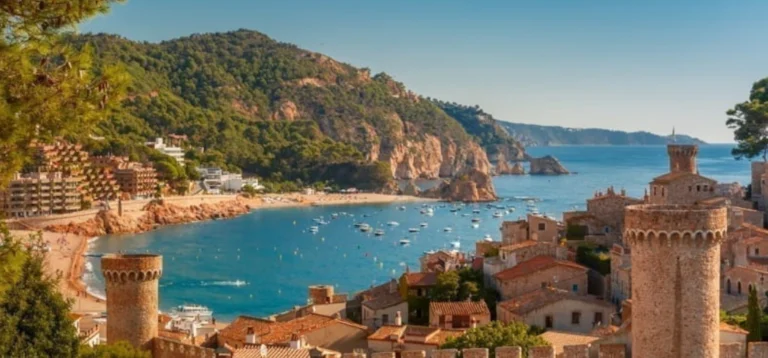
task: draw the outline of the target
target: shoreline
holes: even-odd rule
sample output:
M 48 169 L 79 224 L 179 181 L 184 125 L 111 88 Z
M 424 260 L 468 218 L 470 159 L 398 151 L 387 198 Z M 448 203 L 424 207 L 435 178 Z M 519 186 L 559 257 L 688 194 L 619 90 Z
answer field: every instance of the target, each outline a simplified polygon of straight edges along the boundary
M 40 233 L 51 249 L 46 255 L 46 274 L 61 275 L 59 282 L 59 290 L 65 297 L 73 300 L 72 311 L 77 313 L 96 314 L 106 311 L 105 297 L 101 297 L 88 286 L 82 278 L 86 273 L 86 266 L 90 243 L 100 238 L 100 236 L 84 236 L 66 232 L 62 233 L 45 230 L 50 225 L 68 223 L 77 225 L 95 217 L 98 212 L 88 215 L 64 215 L 30 219 L 31 223 L 24 220 L 14 222 L 24 230 L 11 230 L 14 236 L 24 236 Z M 354 194 L 311 194 L 290 193 L 286 194 L 268 194 L 250 198 L 234 195 L 212 195 L 168 198 L 172 204 L 187 207 L 200 204 L 202 202 L 224 203 L 236 200 L 241 201 L 250 207 L 249 211 L 238 216 L 260 209 L 281 208 L 296 208 L 316 206 L 388 204 L 423 202 L 434 202 L 438 200 L 411 196 L 362 193 Z M 126 202 L 130 205 L 127 211 L 124 203 L 124 214 L 134 218 L 143 215 L 145 211 L 136 209 L 137 205 L 146 205 L 149 201 Z M 156 226 L 156 228 L 172 225 L 181 225 L 210 220 L 197 220 L 181 223 L 176 223 Z

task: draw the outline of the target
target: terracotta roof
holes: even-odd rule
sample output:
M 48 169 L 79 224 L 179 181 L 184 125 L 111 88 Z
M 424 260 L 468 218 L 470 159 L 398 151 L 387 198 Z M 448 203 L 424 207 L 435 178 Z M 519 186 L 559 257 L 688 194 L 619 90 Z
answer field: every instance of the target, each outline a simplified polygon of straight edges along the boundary
M 448 338 L 463 335 L 464 330 L 444 329 L 432 327 L 410 325 L 405 326 L 382 326 L 375 332 L 368 337 L 369 340 L 375 340 L 393 342 L 401 339 L 406 342 L 438 346 L 443 344 Z
M 527 261 L 520 263 L 513 267 L 495 274 L 494 277 L 501 280 L 509 280 L 527 276 L 542 270 L 557 266 L 560 266 L 577 270 L 587 271 L 587 268 L 574 262 L 565 260 L 559 260 L 551 256 L 541 255 L 533 258 Z
M 598 299 L 592 296 L 575 294 L 569 291 L 553 288 L 542 288 L 512 299 L 500 302 L 498 306 L 518 316 L 522 316 L 535 310 L 563 300 L 576 300 L 591 304 L 598 305 L 608 308 L 614 307 L 611 303 Z
M 766 237 L 754 236 L 736 242 L 736 244 L 745 244 L 747 245 L 760 243 L 760 242 L 768 240 L 768 238 Z
M 490 310 L 484 301 L 472 302 L 465 301 L 463 302 L 430 302 L 429 307 L 430 314 L 443 315 L 482 315 L 480 314 L 490 315 Z
M 672 172 L 657 177 L 652 180 L 652 183 L 667 184 L 680 179 L 694 176 L 714 183 L 716 181 L 698 174 L 687 172 Z
M 272 344 L 289 342 L 292 334 L 297 334 L 301 335 L 310 332 L 330 327 L 336 324 L 342 324 L 363 330 L 367 330 L 367 327 L 348 321 L 318 314 L 312 313 L 305 316 L 284 322 L 273 322 L 251 317 L 241 316 L 219 332 L 222 337 L 228 340 L 239 342 L 244 342 L 248 327 L 252 327 L 262 344 Z
M 164 314 L 158 314 L 158 321 L 159 327 L 165 327 L 167 323 L 171 321 L 172 319 L 172 317 L 168 315 Z
M 270 326 L 277 323 L 270 321 L 254 317 L 246 316 L 241 315 L 224 328 L 220 330 L 219 335 L 224 339 L 228 341 L 232 341 L 244 343 L 248 328 L 251 327 L 254 329 L 254 333 L 258 336 L 267 334 L 270 330 Z
M 404 331 L 406 326 L 400 326 L 384 325 L 377 329 L 375 332 L 368 336 L 368 340 L 382 340 L 389 341 L 392 335 L 396 335 L 400 337 Z
M 84 315 L 76 313 L 70 312 L 69 314 L 69 318 L 76 322 L 77 321 L 84 316 Z
M 731 325 L 724 322 L 720 322 L 720 331 L 722 331 L 734 333 L 738 333 L 746 335 L 749 333 L 745 330 L 737 326 Z
M 409 287 L 427 287 L 436 285 L 437 279 L 437 273 L 431 272 L 423 273 L 425 272 L 420 272 L 416 273 L 404 273 L 405 278 L 407 283 Z
M 501 251 L 514 251 L 519 249 L 524 248 L 535 246 L 539 243 L 535 240 L 527 240 L 516 244 L 508 245 L 503 246 L 498 249 Z
M 333 354 L 341 356 L 342 355 L 338 352 L 317 348 L 313 348 L 293 349 L 287 346 L 273 345 L 267 345 L 267 357 L 261 357 L 261 344 L 258 345 L 247 345 L 241 348 L 235 349 L 233 352 L 233 356 L 237 358 L 309 358 L 313 350 L 317 351 L 324 356 Z
M 189 336 L 187 333 L 178 331 L 172 331 L 163 329 L 159 329 L 158 334 L 160 337 L 172 339 L 182 342 L 184 342 L 188 341 Z
M 591 344 L 602 337 L 575 333 L 550 330 L 541 334 L 540 337 L 552 345 L 555 350 L 556 355 L 563 353 L 563 347 L 567 345 L 582 345 Z
M 439 346 L 445 343 L 447 339 L 460 336 L 464 334 L 463 330 L 444 329 L 440 329 L 437 333 L 430 337 L 428 341 L 429 344 L 434 344 Z
M 393 306 L 402 303 L 403 300 L 399 292 L 399 286 L 396 280 L 392 280 L 362 293 L 363 297 L 363 305 L 372 309 L 377 310 Z
M 734 266 L 726 271 L 724 275 L 741 274 L 746 274 L 751 275 L 764 274 L 768 275 L 768 271 L 757 268 L 752 267 Z
M 732 231 L 735 232 L 739 232 L 743 231 L 759 233 L 761 234 L 768 235 L 768 230 L 765 229 L 761 227 L 750 224 L 751 223 L 746 223 L 742 223 L 740 227 Z
M 378 310 L 394 306 L 405 302 L 398 292 L 386 295 L 377 298 L 369 300 L 363 302 L 363 305 L 373 310 Z

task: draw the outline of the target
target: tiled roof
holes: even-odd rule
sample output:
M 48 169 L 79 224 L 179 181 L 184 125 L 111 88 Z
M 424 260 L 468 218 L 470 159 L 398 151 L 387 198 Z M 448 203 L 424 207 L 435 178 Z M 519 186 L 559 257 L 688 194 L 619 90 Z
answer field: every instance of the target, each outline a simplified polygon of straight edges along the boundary
M 158 323 L 159 327 L 165 327 L 167 323 L 171 321 L 172 319 L 172 317 L 168 315 L 164 314 L 158 314 Z
M 401 339 L 407 342 L 438 346 L 443 344 L 448 338 L 462 335 L 464 330 L 443 329 L 432 327 L 409 325 L 405 326 L 382 326 L 375 332 L 368 337 L 369 340 L 375 340 L 393 342 Z
M 720 322 L 720 331 L 723 331 L 733 333 L 738 333 L 746 335 L 749 333 L 745 330 L 737 326 L 731 325 L 724 322 Z
M 700 178 L 704 179 L 711 182 L 715 182 L 714 180 L 700 175 L 688 172 L 672 172 L 657 177 L 652 180 L 652 183 L 667 184 L 683 178 L 694 176 Z
M 219 333 L 225 340 L 239 342 L 244 342 L 248 327 L 253 327 L 255 333 L 258 338 L 260 343 L 267 344 L 283 343 L 289 342 L 292 334 L 303 334 L 332 326 L 336 324 L 342 324 L 364 330 L 368 328 L 349 321 L 313 313 L 308 315 L 284 322 L 273 322 L 251 317 L 241 316 L 236 319 L 231 324 L 220 331 Z
M 160 337 L 172 339 L 182 342 L 184 342 L 188 341 L 189 336 L 187 333 L 178 331 L 172 331 L 163 329 L 159 329 L 158 334 Z
M 735 266 L 725 271 L 725 275 L 731 276 L 734 275 L 753 275 L 764 274 L 768 275 L 768 271 L 762 270 L 758 268 L 753 267 Z
M 560 266 L 576 270 L 581 270 L 585 272 L 589 269 L 574 262 L 565 260 L 559 260 L 551 256 L 541 255 L 533 258 L 527 261 L 522 262 L 511 268 L 497 273 L 494 277 L 501 280 L 510 280 L 526 276 L 551 267 Z
M 505 251 L 508 252 L 515 251 L 519 249 L 535 246 L 538 244 L 538 241 L 532 240 L 528 240 L 515 244 L 502 246 L 498 249 L 501 251 Z
M 392 335 L 396 335 L 400 337 L 404 331 L 406 326 L 399 326 L 386 325 L 379 327 L 375 332 L 368 336 L 368 340 L 384 340 L 388 341 Z
M 335 354 L 340 356 L 340 353 L 323 349 L 314 348 L 294 349 L 286 346 L 274 345 L 266 345 L 267 353 L 267 357 L 261 357 L 261 345 L 246 345 L 247 346 L 233 350 L 233 356 L 237 358 L 309 358 L 313 350 L 315 350 L 324 356 L 327 355 Z
M 768 235 L 768 230 L 765 229 L 745 222 L 746 223 L 742 223 L 740 227 L 732 231 L 735 232 L 745 232 L 743 231 L 749 232 L 760 233 L 758 234 Z
M 591 304 L 598 305 L 608 308 L 614 308 L 611 303 L 598 299 L 592 296 L 575 294 L 569 291 L 553 288 L 542 288 L 512 299 L 501 302 L 497 306 L 516 315 L 521 316 L 535 310 L 563 300 L 576 300 Z
M 550 330 L 541 334 L 540 337 L 549 343 L 554 347 L 556 355 L 563 353 L 563 347 L 567 345 L 582 345 L 591 344 L 602 337 L 568 332 Z
M 743 244 L 748 245 L 760 243 L 760 242 L 768 240 L 768 238 L 764 237 L 757 236 L 753 236 L 740 241 L 737 241 L 736 244 Z
M 409 287 L 425 287 L 434 286 L 437 281 L 437 273 L 431 272 L 423 273 L 425 272 L 420 272 L 416 273 L 405 273 L 404 275 L 407 283 Z
M 464 334 L 464 330 L 440 329 L 437 333 L 430 337 L 427 344 L 434 344 L 439 346 L 445 343 L 447 339 L 460 336 Z
M 484 301 L 472 302 L 463 301 L 465 302 L 430 302 L 429 307 L 430 314 L 443 315 L 478 315 L 483 314 L 490 315 L 490 310 Z
M 403 301 L 400 295 L 398 281 L 392 280 L 363 292 L 357 295 L 363 297 L 363 305 L 364 305 L 374 310 L 390 307 L 400 303 Z
M 251 327 L 254 329 L 254 333 L 258 336 L 267 334 L 270 330 L 270 326 L 277 323 L 254 317 L 246 316 L 239 316 L 226 327 L 220 330 L 219 335 L 227 341 L 232 341 L 244 343 L 248 328 Z
M 82 314 L 74 313 L 70 312 L 69 314 L 69 318 L 74 321 L 78 321 L 79 319 L 83 317 L 83 315 Z
M 393 293 L 388 293 L 380 296 L 376 298 L 364 301 L 363 305 L 373 310 L 378 310 L 386 308 L 400 304 L 404 302 L 404 301 L 399 292 L 395 292 Z

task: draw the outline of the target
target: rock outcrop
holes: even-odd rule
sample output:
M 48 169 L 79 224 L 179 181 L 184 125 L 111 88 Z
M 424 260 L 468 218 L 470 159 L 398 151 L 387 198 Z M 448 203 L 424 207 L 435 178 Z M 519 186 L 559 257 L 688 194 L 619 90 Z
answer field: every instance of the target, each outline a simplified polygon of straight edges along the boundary
M 518 162 L 514 164 L 508 174 L 513 175 L 524 175 L 525 173 L 525 169 L 523 165 L 519 162 Z
M 497 198 L 491 178 L 488 174 L 477 170 L 472 170 L 459 176 L 450 181 L 446 180 L 437 187 L 425 192 L 422 196 L 450 201 L 477 202 L 495 201 Z
M 503 154 L 499 154 L 497 157 L 497 163 L 495 169 L 495 175 L 521 175 L 525 174 L 525 170 L 521 163 L 517 162 L 511 167 Z
M 409 180 L 408 182 L 402 190 L 402 194 L 405 195 L 413 196 L 417 196 L 419 195 L 421 191 L 419 187 L 416 184 L 414 180 Z
M 143 208 L 144 214 L 137 218 L 126 216 L 119 216 L 113 211 L 101 211 L 93 218 L 81 223 L 73 223 L 58 225 L 52 225 L 45 228 L 46 231 L 65 233 L 69 233 L 91 237 L 109 234 L 130 233 L 138 233 L 152 230 L 161 225 L 178 224 L 206 220 L 235 217 L 249 212 L 249 206 L 238 200 L 233 200 L 211 204 L 206 203 L 184 207 L 167 203 L 151 202 Z
M 553 156 L 548 155 L 541 158 L 534 158 L 530 159 L 530 169 L 529 173 L 532 175 L 556 175 L 569 174 L 570 172 Z

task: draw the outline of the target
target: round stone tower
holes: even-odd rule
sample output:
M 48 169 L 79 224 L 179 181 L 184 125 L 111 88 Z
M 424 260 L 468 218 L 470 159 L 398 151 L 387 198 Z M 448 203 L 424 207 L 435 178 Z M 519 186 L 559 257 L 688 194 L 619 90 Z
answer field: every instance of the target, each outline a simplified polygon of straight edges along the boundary
M 313 285 L 309 287 L 309 297 L 312 304 L 324 304 L 331 303 L 334 295 L 334 287 L 330 285 Z
M 115 343 L 119 341 L 126 341 L 134 346 L 149 349 L 152 341 L 158 334 L 158 284 L 162 271 L 162 255 L 131 255 L 109 254 L 101 258 L 102 272 L 106 282 L 107 314 L 107 338 L 109 343 Z
M 727 209 L 723 207 L 662 205 L 633 205 L 625 208 L 624 240 L 632 250 L 631 288 L 632 292 L 632 345 L 633 355 L 639 357 L 677 358 L 688 357 L 719 358 L 719 269 L 720 243 L 726 235 L 727 225 Z
M 670 172 L 684 172 L 697 173 L 697 164 L 696 159 L 698 152 L 698 145 L 693 145 L 669 144 L 667 148 L 670 164 Z

